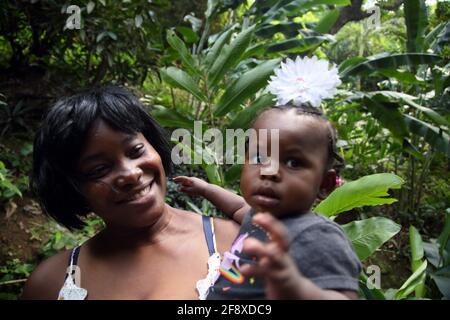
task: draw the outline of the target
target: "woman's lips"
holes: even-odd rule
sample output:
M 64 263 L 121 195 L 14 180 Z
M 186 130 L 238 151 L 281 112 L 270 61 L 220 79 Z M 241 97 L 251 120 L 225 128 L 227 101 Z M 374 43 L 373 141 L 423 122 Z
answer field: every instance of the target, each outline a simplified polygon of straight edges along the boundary
M 136 192 L 125 199 L 120 201 L 119 204 L 141 204 L 153 201 L 154 195 L 154 190 L 155 180 L 151 182 L 145 187 Z

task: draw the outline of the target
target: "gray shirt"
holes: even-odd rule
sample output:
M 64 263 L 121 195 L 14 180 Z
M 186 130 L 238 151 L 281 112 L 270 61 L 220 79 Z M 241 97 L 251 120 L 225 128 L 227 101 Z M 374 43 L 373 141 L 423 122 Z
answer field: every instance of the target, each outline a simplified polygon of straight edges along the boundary
M 320 215 L 313 213 L 308 213 L 280 219 L 288 230 L 289 242 L 289 253 L 294 260 L 300 272 L 318 286 L 325 289 L 358 291 L 358 277 L 361 270 L 361 264 L 343 230 L 338 224 Z M 264 284 L 261 279 L 246 279 L 239 275 L 238 267 L 228 271 L 221 270 L 221 275 L 211 289 L 207 299 L 264 299 Z M 238 236 L 246 234 L 262 241 L 267 241 L 267 235 L 263 230 L 250 222 L 255 210 L 251 210 L 244 217 Z M 241 252 L 231 252 L 238 256 L 240 264 L 252 263 L 252 258 Z

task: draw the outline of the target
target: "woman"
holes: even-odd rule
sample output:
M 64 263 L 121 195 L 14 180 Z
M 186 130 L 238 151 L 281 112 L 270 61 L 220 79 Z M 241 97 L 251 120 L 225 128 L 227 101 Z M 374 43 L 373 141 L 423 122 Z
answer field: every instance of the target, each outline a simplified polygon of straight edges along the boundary
M 238 231 L 238 225 L 233 221 L 217 219 L 210 226 L 210 221 L 194 213 L 174 208 L 165 203 L 166 179 L 171 167 L 170 149 L 160 127 L 144 110 L 138 99 L 126 90 L 118 87 L 107 87 L 82 93 L 60 101 L 50 110 L 36 136 L 34 147 L 33 171 L 30 184 L 40 199 L 46 212 L 68 228 L 80 228 L 83 224 L 80 218 L 92 211 L 105 221 L 106 228 L 75 250 L 64 251 L 46 260 L 39 265 L 26 283 L 22 299 L 194 299 L 205 296 L 206 284 L 196 284 L 208 274 L 207 260 L 217 251 L 221 254 L 230 247 Z

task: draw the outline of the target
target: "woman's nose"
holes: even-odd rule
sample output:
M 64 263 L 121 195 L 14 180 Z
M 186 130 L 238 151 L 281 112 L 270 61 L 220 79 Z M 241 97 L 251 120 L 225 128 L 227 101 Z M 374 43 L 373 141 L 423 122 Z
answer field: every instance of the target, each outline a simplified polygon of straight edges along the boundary
M 115 180 L 114 184 L 117 188 L 121 190 L 128 189 L 132 189 L 135 185 L 139 183 L 143 174 L 143 173 L 142 169 L 136 166 L 134 167 L 127 167 L 122 169 L 122 170 L 117 176 Z

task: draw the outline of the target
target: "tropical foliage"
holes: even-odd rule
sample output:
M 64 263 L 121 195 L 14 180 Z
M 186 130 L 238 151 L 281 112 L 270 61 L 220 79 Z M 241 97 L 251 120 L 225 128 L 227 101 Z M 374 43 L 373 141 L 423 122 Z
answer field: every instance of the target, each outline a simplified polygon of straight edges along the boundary
M 4 1 L 0 4 L 0 204 L 4 210 L 8 228 L 13 228 L 12 222 L 22 223 L 21 230 L 29 235 L 27 242 L 36 243 L 35 254 L 26 258 L 20 255 L 21 248 L 9 245 L 14 236 L 6 227 L 0 230 L 5 249 L 0 252 L 0 298 L 16 298 L 26 277 L 38 261 L 64 247 L 69 247 L 95 233 L 103 225 L 96 217 L 89 217 L 87 229 L 73 235 L 36 213 L 27 185 L 31 158 L 32 134 L 49 104 L 60 96 L 85 87 L 113 82 L 126 85 L 137 93 L 152 114 L 169 132 L 181 128 L 193 133 L 198 120 L 202 131 L 215 127 L 228 144 L 226 129 L 247 129 L 258 112 L 273 104 L 273 97 L 265 89 L 268 80 L 283 58 L 315 55 L 338 65 L 342 84 L 336 97 L 323 103 L 324 110 L 335 125 L 340 137 L 338 147 L 346 162 L 340 173 L 347 182 L 315 207 L 316 211 L 341 224 L 366 268 L 360 277 L 361 297 L 369 299 L 450 298 L 450 195 L 448 186 L 450 153 L 449 125 L 450 77 L 450 5 L 447 1 L 399 0 L 370 1 L 354 0 L 267 0 L 141 1 L 81 0 L 76 2 L 81 14 L 80 29 L 69 29 L 66 24 L 71 1 Z M 238 191 L 240 164 L 224 164 L 207 143 L 180 147 L 191 155 L 207 155 L 201 163 L 176 167 L 177 173 L 201 176 L 216 184 Z M 208 202 L 186 198 L 169 181 L 167 202 L 202 213 L 216 212 Z M 372 287 L 369 267 L 375 265 L 382 267 L 381 287 Z M 236 150 L 230 148 L 231 157 L 237 157 Z M 173 139 L 173 146 L 180 145 L 180 140 Z

